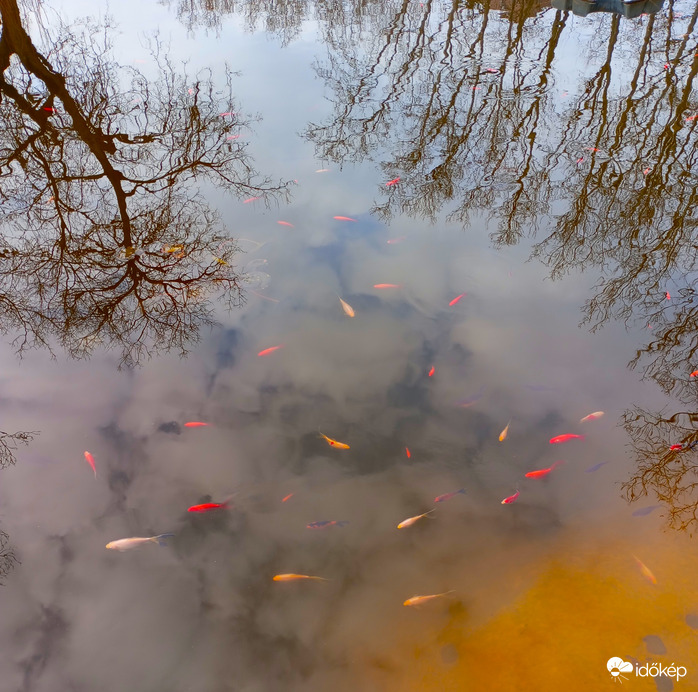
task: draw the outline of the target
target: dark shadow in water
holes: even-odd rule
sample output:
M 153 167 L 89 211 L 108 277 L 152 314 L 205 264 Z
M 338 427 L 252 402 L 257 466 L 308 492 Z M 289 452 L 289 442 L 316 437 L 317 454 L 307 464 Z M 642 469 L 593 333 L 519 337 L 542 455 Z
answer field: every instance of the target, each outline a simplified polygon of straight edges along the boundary
M 241 304 L 241 277 L 230 264 L 238 248 L 198 189 L 206 181 L 237 195 L 271 198 L 287 195 L 287 183 L 274 184 L 256 173 L 237 136 L 249 129 L 251 121 L 241 116 L 232 96 L 232 72 L 225 68 L 225 85 L 216 84 L 210 71 L 188 76 L 185 67 L 174 66 L 156 39 L 149 45 L 157 76 L 149 80 L 138 69 L 117 64 L 111 56 L 111 27 L 90 22 L 66 27 L 57 17 L 38 28 L 44 45 L 37 47 L 27 32 L 15 0 L 0 2 L 0 120 L 3 124 L 0 140 L 0 307 L 2 313 L 1 330 L 15 335 L 18 352 L 39 345 L 50 349 L 56 340 L 74 357 L 87 357 L 98 345 L 120 350 L 121 364 L 135 364 L 152 353 L 174 349 L 183 354 L 198 338 L 200 327 L 214 324 L 213 296 L 229 307 Z

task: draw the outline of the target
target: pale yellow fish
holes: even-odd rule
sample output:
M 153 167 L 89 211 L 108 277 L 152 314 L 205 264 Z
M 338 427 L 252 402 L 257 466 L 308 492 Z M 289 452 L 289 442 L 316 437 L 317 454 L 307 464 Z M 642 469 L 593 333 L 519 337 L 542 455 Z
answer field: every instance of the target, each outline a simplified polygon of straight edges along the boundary
M 339 297 L 340 302 L 343 309 L 346 315 L 350 317 L 355 317 L 355 312 L 354 310 L 349 304 Z
M 657 579 L 646 565 L 640 560 L 635 556 L 633 556 L 637 563 L 643 576 L 652 584 L 657 584 Z
M 580 420 L 580 423 L 586 422 L 586 421 L 598 419 L 604 415 L 604 411 L 598 411 L 590 414 L 584 417 Z
M 167 533 L 151 537 L 138 537 L 119 539 L 111 542 L 106 545 L 106 548 L 121 551 L 128 550 L 150 542 L 157 543 L 162 546 L 166 545 L 166 538 L 174 536 L 175 534 Z
M 435 508 L 424 513 L 407 519 L 401 522 L 397 526 L 397 528 L 400 529 L 408 527 L 412 525 L 422 518 L 435 511 Z
M 274 575 L 273 580 L 276 581 L 280 581 L 282 582 L 300 580 L 317 580 L 328 581 L 328 579 L 321 577 L 317 576 L 289 573 Z
M 403 604 L 405 606 L 418 606 L 435 599 L 443 597 L 449 594 L 454 593 L 454 589 L 446 592 L 438 594 L 418 596 L 415 596 L 406 600 Z
M 507 436 L 509 427 L 511 422 L 511 418 L 509 422 L 500 434 L 498 438 L 500 442 L 505 440 Z
M 346 444 L 333 439 L 328 437 L 320 432 L 320 436 L 325 439 L 330 446 L 340 449 L 350 449 L 350 446 Z

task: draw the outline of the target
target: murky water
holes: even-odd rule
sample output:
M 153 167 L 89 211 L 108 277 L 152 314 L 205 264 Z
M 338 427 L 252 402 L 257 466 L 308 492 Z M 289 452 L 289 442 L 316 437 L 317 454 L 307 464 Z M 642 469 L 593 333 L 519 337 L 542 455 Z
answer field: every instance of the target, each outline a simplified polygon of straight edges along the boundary
M 436 3 L 190 2 L 102 4 L 68 0 L 16 5 L 0 1 L 0 301 L 3 347 L 0 519 L 0 688 L 14 691 L 215 692 L 403 690 L 602 690 L 623 679 L 606 668 L 611 657 L 630 663 L 623 683 L 635 690 L 698 690 L 696 430 L 696 154 L 698 46 L 696 3 Z M 104 548 L 111 540 L 169 533 L 174 536 L 122 552 Z M 188 507 L 229 500 L 229 506 L 190 513 Z M 273 581 L 290 572 L 327 580 Z M 418 606 L 402 605 L 410 597 L 443 594 Z M 568 434 L 585 436 L 554 445 L 549 439 Z M 431 512 L 404 529 L 398 523 Z

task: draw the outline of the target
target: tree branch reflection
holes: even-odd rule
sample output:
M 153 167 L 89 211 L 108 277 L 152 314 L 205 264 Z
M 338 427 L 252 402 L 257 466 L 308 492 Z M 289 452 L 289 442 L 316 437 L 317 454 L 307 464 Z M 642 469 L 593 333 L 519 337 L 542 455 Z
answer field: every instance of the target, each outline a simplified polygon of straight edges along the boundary
M 220 220 L 198 189 L 208 182 L 236 195 L 272 196 L 287 195 L 287 185 L 258 175 L 238 138 L 252 123 L 239 115 L 232 93 L 233 72 L 225 68 L 225 90 L 219 91 L 209 71 L 189 77 L 185 67 L 176 69 L 156 39 L 150 47 L 158 76 L 150 81 L 136 68 L 119 65 L 111 58 L 110 26 L 92 23 L 41 31 L 49 43 L 41 53 L 25 29 L 15 0 L 0 0 L 0 118 L 5 126 L 0 136 L 0 304 L 3 332 L 20 333 L 15 343 L 19 352 L 36 345 L 51 348 L 54 338 L 74 357 L 86 357 L 99 345 L 121 350 L 121 364 L 133 364 L 156 351 L 174 349 L 186 354 L 188 344 L 196 341 L 201 327 L 215 323 L 212 298 L 219 297 L 229 308 L 241 303 L 240 277 L 230 265 L 238 248 L 225 232 Z

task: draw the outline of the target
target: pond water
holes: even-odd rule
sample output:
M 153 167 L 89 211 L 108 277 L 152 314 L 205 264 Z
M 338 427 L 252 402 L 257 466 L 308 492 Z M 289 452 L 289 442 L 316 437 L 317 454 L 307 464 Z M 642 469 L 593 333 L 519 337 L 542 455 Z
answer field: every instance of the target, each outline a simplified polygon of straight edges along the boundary
M 698 6 L 691 2 L 635 3 L 294 2 L 37 0 L 18 5 L 0 1 L 0 322 L 3 330 L 0 459 L 0 678 L 5 691 L 195 692 L 485 690 L 601 690 L 623 681 L 633 690 L 698 690 L 697 480 L 698 458 L 696 257 Z M 124 551 L 104 548 L 114 540 L 174 534 Z M 273 580 L 289 573 L 323 578 Z

